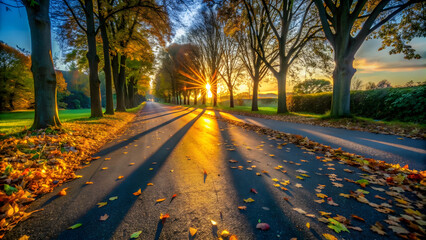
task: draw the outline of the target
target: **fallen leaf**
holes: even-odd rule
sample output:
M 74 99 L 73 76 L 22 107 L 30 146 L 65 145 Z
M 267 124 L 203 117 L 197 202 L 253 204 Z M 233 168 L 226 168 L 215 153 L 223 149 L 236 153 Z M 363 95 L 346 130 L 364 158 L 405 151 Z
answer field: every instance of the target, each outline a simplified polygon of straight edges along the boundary
M 359 227 L 351 226 L 347 226 L 348 229 L 355 230 L 360 232 L 364 231 Z
M 177 197 L 177 194 L 173 194 L 175 195 L 172 195 L 171 199 L 173 200 L 173 199 Z
M 347 194 L 341 193 L 338 195 L 346 198 L 350 198 L 350 194 Z
M 239 161 L 235 160 L 229 160 L 230 163 L 237 163 Z
M 257 194 L 258 193 L 253 187 L 252 189 L 251 187 L 250 192 Z
M 164 214 L 164 216 L 161 212 L 160 215 L 160 219 L 163 225 L 165 223 L 166 219 L 170 217 L 169 214 Z
M 211 220 L 211 224 L 214 226 L 217 226 L 217 222 L 213 220 Z
M 244 202 L 249 203 L 256 201 L 255 200 L 251 198 L 247 198 L 249 199 L 244 199 L 243 198 Z
M 237 236 L 236 235 L 232 235 L 229 239 L 230 240 L 238 240 Z
M 112 159 L 111 158 L 106 158 L 103 160 L 107 161 Z
M 248 208 L 245 206 L 238 206 L 238 209 L 241 210 L 246 210 Z
M 129 163 L 129 166 L 131 166 L 135 164 L 136 163 Z
M 66 190 L 69 188 L 65 188 L 61 190 L 58 194 L 59 196 L 63 196 L 67 195 L 67 194 Z
M 308 222 L 307 221 L 306 226 L 309 230 L 310 226 L 310 223 Z
M 336 232 L 339 233 L 342 231 L 349 232 L 349 231 L 343 224 L 339 222 L 334 219 L 330 218 L 328 218 L 328 219 L 330 223 L 328 226 L 328 227 L 332 229 Z
M 139 237 L 142 232 L 143 231 L 140 231 L 132 233 L 130 237 L 131 239 L 135 239 L 139 238 Z
M 89 185 L 93 184 L 93 182 L 87 182 L 84 184 Z
M 390 229 L 394 232 L 398 234 L 409 234 L 410 232 L 404 228 L 400 226 L 389 226 Z
M 352 214 L 351 217 L 359 221 L 365 222 L 366 221 L 362 218 L 356 215 Z
M 76 224 L 75 224 L 69 227 L 70 228 L 67 228 L 72 230 L 78 228 L 82 226 L 82 223 L 78 223 Z
M 29 236 L 25 235 L 21 236 L 18 240 L 29 240 L 30 239 Z
M 225 230 L 223 230 L 220 235 L 221 235 L 221 237 L 225 238 L 229 237 L 230 234 L 229 231 Z
M 299 188 L 303 188 L 303 186 L 301 184 L 297 183 L 296 182 L 295 187 Z
M 331 240 L 338 240 L 335 236 L 327 233 L 325 233 L 322 235 L 326 238 L 324 239 Z
M 383 231 L 383 227 L 384 228 L 382 224 L 380 222 L 376 222 L 375 225 L 373 225 L 369 228 L 373 231 L 381 235 L 386 235 L 386 232 Z
M 107 205 L 107 202 L 99 202 L 101 203 L 97 203 L 99 209 L 100 208 L 104 206 Z
M 331 213 L 322 211 L 320 211 L 318 212 L 322 215 L 320 216 L 327 216 L 331 215 Z
M 106 213 L 105 215 L 101 216 L 99 220 L 102 221 L 106 221 L 109 217 L 108 213 L 107 215 Z
M 207 175 L 207 172 L 204 168 L 203 170 L 203 174 L 206 175 Z
M 301 214 L 305 215 L 307 213 L 305 211 L 299 208 L 293 208 L 293 210 L 294 210 Z
M 258 223 L 256 226 L 257 229 L 261 229 L 262 231 L 266 231 L 270 229 L 270 228 L 269 224 L 265 223 Z
M 156 202 L 158 203 L 162 202 L 166 200 L 166 198 L 160 198 L 162 199 L 157 199 Z
M 147 186 L 153 186 L 155 184 L 151 183 L 148 183 Z
M 101 170 L 107 170 L 108 168 L 109 167 L 105 167 L 101 168 Z
M 316 197 L 323 198 L 327 198 L 328 196 L 324 194 L 320 193 L 315 194 L 318 196 Z
M 112 196 L 114 197 L 110 197 L 109 200 L 112 201 L 119 199 L 118 198 L 118 196 Z
M 330 196 L 328 199 L 327 197 L 327 203 L 330 205 L 335 206 L 339 206 L 337 203 L 336 204 Z
M 323 199 L 317 199 L 319 200 L 315 200 L 313 201 L 320 204 L 325 202 L 325 200 Z
M 280 181 L 276 178 L 275 178 L 270 179 L 275 182 L 276 182 Z
M 190 229 L 189 229 L 191 237 L 192 237 L 197 233 L 197 229 L 190 227 Z
M 141 195 L 141 189 L 139 189 L 139 190 L 133 193 L 133 195 L 137 196 Z

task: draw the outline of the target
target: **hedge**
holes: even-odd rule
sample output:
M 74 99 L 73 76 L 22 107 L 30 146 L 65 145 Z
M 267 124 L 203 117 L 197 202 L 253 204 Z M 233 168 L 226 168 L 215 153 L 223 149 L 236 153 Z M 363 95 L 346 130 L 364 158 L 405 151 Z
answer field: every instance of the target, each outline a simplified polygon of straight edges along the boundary
M 402 88 L 390 88 L 361 91 L 355 91 L 351 92 L 351 113 L 357 116 L 367 117 L 375 119 L 388 120 L 393 120 L 426 123 L 426 85 L 422 86 Z M 296 112 L 308 112 L 312 113 L 323 114 L 330 110 L 332 93 L 320 93 L 318 94 L 292 95 L 287 97 L 287 103 L 289 111 Z

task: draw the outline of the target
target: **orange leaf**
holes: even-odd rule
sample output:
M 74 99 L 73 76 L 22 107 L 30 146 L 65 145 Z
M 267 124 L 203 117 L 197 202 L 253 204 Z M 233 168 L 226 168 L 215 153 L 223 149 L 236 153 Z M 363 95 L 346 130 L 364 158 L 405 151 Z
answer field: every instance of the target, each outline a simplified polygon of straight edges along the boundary
M 166 220 L 166 219 L 170 217 L 169 214 L 164 214 L 164 216 L 161 212 L 160 217 L 161 222 L 162 220 L 162 224 L 164 224 Z
M 176 196 L 177 198 L 177 194 L 174 194 L 172 197 L 173 200 Z
M 65 188 L 61 190 L 58 194 L 59 196 L 63 196 L 67 195 L 67 194 L 66 190 L 69 188 Z
M 89 185 L 93 184 L 93 182 L 87 182 L 84 184 Z
M 153 186 L 155 184 L 151 183 L 148 183 L 147 186 Z
M 141 189 L 137 190 L 139 191 L 133 193 L 133 195 L 137 196 L 141 195 Z
M 236 235 L 232 235 L 229 239 L 230 240 L 238 240 L 237 236 Z
M 204 175 L 207 175 L 207 172 L 204 168 L 203 171 Z
M 189 229 L 190 233 L 191 237 L 192 237 L 197 233 L 197 229 L 190 227 L 190 231 Z
M 160 198 L 162 199 L 157 199 L 156 201 L 157 203 L 162 202 L 166 200 L 166 198 Z
M 117 179 L 119 180 L 124 178 L 124 176 L 119 176 Z
M 246 210 L 248 208 L 245 206 L 238 206 L 238 209 L 241 210 Z
M 362 218 L 356 215 L 352 214 L 351 217 L 357 220 L 365 222 L 366 221 Z

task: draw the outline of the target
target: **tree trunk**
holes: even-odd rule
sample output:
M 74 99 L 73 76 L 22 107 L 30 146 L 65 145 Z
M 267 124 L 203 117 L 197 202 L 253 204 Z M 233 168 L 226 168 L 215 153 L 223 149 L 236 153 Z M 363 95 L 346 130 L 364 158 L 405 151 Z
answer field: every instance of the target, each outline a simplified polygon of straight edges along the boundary
M 230 88 L 229 86 L 230 98 L 230 107 L 233 108 L 234 108 L 234 98 L 232 85 Z
M 114 109 L 113 96 L 112 87 L 111 64 L 109 50 L 109 41 L 107 32 L 106 23 L 104 17 L 102 13 L 99 13 L 100 28 L 103 45 L 104 63 L 104 67 L 106 90 L 106 109 L 105 114 L 108 114 L 113 115 L 114 113 Z M 102 12 L 102 0 L 98 0 L 98 12 Z
M 124 88 L 123 86 L 124 92 L 124 96 L 126 109 L 129 108 L 130 108 L 129 96 L 128 91 L 128 85 L 126 80 L 124 80 Z
M 100 82 L 98 74 L 98 68 L 99 58 L 96 51 L 96 36 L 94 16 L 93 7 L 93 0 L 89 0 L 85 1 L 85 5 L 86 11 L 85 11 L 87 27 L 87 31 L 88 51 L 86 55 L 89 63 L 89 75 L 90 89 L 91 111 L 91 117 L 103 117 L 101 101 Z
M 126 110 L 125 103 L 125 91 L 124 87 L 125 81 L 125 68 L 126 56 L 124 55 L 123 54 L 120 58 L 119 71 L 118 76 L 118 80 L 116 86 L 116 94 L 117 102 L 116 111 L 123 112 L 127 111 Z
M 194 89 L 194 105 L 195 107 L 198 103 L 198 95 L 197 97 L 198 93 L 198 90 L 196 89 Z
M 202 105 L 206 105 L 206 95 L 207 95 L 206 91 L 203 91 L 202 96 Z
M 211 90 L 213 97 L 213 106 L 216 107 L 217 105 L 217 82 L 216 80 L 215 84 L 212 84 L 211 89 Z
M 36 6 L 30 6 L 28 2 L 24 1 L 24 4 L 26 8 L 31 34 L 31 48 L 32 46 L 31 60 L 32 64 L 31 69 L 34 81 L 35 101 L 35 115 L 32 127 L 34 129 L 46 128 L 50 126 L 53 127 L 59 127 L 61 124 L 58 116 L 57 97 L 57 90 L 56 75 L 54 69 L 51 52 L 51 25 L 49 13 L 49 0 L 40 0 Z
M 253 84 L 252 101 L 252 107 L 251 111 L 259 111 L 258 106 L 258 93 L 259 83 L 259 79 L 253 79 Z
M 129 80 L 128 87 L 128 95 L 129 107 L 132 108 L 133 108 L 135 104 L 133 103 L 135 102 L 134 95 L 134 87 L 132 79 L 131 80 L 130 82 Z
M 277 113 L 286 113 L 288 112 L 286 102 L 286 81 L 287 71 L 284 70 L 275 75 L 275 76 L 278 82 L 278 102 Z
M 350 90 L 351 80 L 356 71 L 353 67 L 354 54 L 343 54 L 343 57 L 335 57 L 335 61 L 336 65 L 333 74 L 333 92 L 331 110 L 330 117 L 350 117 Z M 336 52 L 336 56 L 339 56 L 338 52 Z

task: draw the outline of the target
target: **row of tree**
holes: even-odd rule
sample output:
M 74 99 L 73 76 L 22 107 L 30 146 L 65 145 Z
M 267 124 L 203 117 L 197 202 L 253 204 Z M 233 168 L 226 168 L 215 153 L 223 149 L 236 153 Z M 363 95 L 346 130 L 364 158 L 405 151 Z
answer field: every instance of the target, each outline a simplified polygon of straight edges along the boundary
M 114 86 L 117 98 L 116 111 L 125 111 L 127 106 L 133 106 L 138 81 L 146 77 L 148 71 L 152 70 L 153 57 L 152 44 L 164 44 L 171 32 L 170 26 L 169 13 L 179 1 L 160 4 L 154 0 L 62 0 L 58 1 L 42 0 L 21 0 L 26 10 L 31 33 L 31 71 L 34 79 L 35 113 L 33 128 L 42 128 L 61 125 L 58 115 L 56 75 L 51 55 L 51 33 L 52 25 L 57 32 L 63 48 L 68 50 L 68 58 L 77 62 L 83 66 L 87 66 L 89 78 L 91 117 L 103 117 L 99 73 L 100 63 L 105 76 L 106 114 L 114 114 L 113 91 Z
M 273 75 L 277 82 L 278 102 L 278 113 L 287 113 L 286 94 L 286 87 L 289 76 L 297 77 L 301 69 L 308 71 L 328 70 L 334 61 L 333 80 L 333 97 L 330 116 L 341 117 L 350 115 L 350 97 L 351 81 L 356 71 L 353 66 L 354 56 L 364 41 L 369 38 L 382 38 L 382 48 L 391 47 L 390 54 L 403 53 L 408 60 L 421 58 L 408 43 L 415 37 L 426 37 L 425 24 L 425 1 L 417 0 L 350 0 L 346 1 L 328 0 L 233 0 L 210 1 L 205 0 L 206 4 L 197 19 L 181 43 L 170 46 L 163 55 L 161 67 L 156 77 L 156 96 L 179 104 L 182 97 L 185 104 L 191 95 L 196 104 L 200 91 L 203 100 L 206 94 L 205 86 L 209 85 L 213 94 L 213 105 L 217 106 L 217 97 L 218 81 L 222 80 L 230 95 L 230 105 L 233 106 L 233 92 L 235 87 L 243 81 L 241 75 L 249 75 L 252 81 L 252 111 L 258 111 L 257 96 L 259 84 L 267 74 Z

